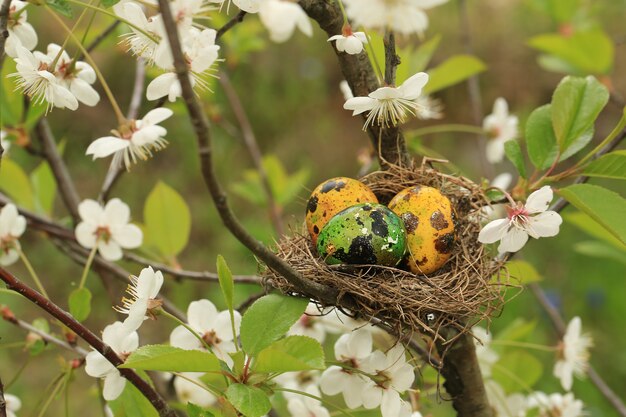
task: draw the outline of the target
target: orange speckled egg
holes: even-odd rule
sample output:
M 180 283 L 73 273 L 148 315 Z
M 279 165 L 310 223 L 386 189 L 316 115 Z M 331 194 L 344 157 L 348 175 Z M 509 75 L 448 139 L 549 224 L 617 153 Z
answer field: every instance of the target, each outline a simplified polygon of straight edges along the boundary
M 368 187 L 359 181 L 351 178 L 343 177 L 336 177 L 328 180 L 317 186 L 309 198 L 306 210 L 306 224 L 314 246 L 317 244 L 318 235 L 326 224 L 334 215 L 347 208 L 360 203 L 378 203 L 378 199 Z
M 417 186 L 405 189 L 396 195 L 387 206 L 403 220 L 407 233 L 407 263 L 412 272 L 418 274 L 429 274 L 441 268 L 451 257 L 455 241 L 455 232 L 456 214 L 449 199 L 435 188 L 423 186 Z

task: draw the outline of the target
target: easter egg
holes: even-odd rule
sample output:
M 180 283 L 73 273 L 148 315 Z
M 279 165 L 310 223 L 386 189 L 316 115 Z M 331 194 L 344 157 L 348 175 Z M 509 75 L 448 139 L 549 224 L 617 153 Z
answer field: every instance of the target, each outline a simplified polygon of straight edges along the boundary
M 368 187 L 359 181 L 351 178 L 343 177 L 336 177 L 328 180 L 317 186 L 309 198 L 306 210 L 306 225 L 314 245 L 316 244 L 319 234 L 328 221 L 336 214 L 349 207 L 361 203 L 378 203 L 377 197 L 374 194 Z
M 456 238 L 455 233 L 456 214 L 449 199 L 435 188 L 423 186 L 416 186 L 402 190 L 389 202 L 388 207 L 402 219 L 407 233 L 407 264 L 412 272 L 418 274 L 429 274 L 441 268 L 451 257 Z
M 373 203 L 365 203 L 356 205 L 345 209 L 331 218 L 321 231 L 317 243 L 318 254 L 329 264 L 372 264 L 388 266 L 395 266 L 404 258 L 406 247 L 406 234 L 402 220 L 384 205 Z

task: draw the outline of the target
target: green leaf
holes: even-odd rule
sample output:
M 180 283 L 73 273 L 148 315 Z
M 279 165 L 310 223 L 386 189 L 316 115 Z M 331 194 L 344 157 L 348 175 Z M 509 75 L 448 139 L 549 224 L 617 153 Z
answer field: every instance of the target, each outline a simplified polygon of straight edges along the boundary
M 229 310 L 233 309 L 234 281 L 230 270 L 225 260 L 222 255 L 218 255 L 217 260 L 217 270 L 218 278 L 221 290 Z
M 523 261 L 510 261 L 506 263 L 506 267 L 511 277 L 517 279 L 522 285 L 534 282 L 542 281 L 542 277 L 534 267 L 534 266 L 527 262 Z
M 399 85 L 411 76 L 418 72 L 424 71 L 427 67 L 434 53 L 437 49 L 440 43 L 442 37 L 440 33 L 423 43 L 416 49 L 414 44 L 410 43 L 406 46 L 399 49 L 398 55 L 402 57 L 401 61 L 396 70 L 396 84 Z
M 188 402 L 186 407 L 186 411 L 188 416 L 191 417 L 214 417 L 214 414 L 190 402 Z
M 505 153 L 507 157 L 513 164 L 516 168 L 522 178 L 527 178 L 526 166 L 525 165 L 524 158 L 519 142 L 515 140 L 510 140 L 504 143 Z
M 147 345 L 141 347 L 132 353 L 120 368 L 130 368 L 144 370 L 149 370 L 173 372 L 219 372 L 221 368 L 218 358 L 213 354 L 208 352 L 196 350 L 188 350 L 166 345 Z
M 50 215 L 52 211 L 57 188 L 55 179 L 49 166 L 46 162 L 42 162 L 36 169 L 31 172 L 30 178 L 36 201 L 37 209 L 40 213 Z
M 12 59 L 5 62 L 3 74 L 0 75 L 0 127 L 9 126 L 14 126 L 20 124 L 21 115 L 23 104 L 22 94 L 15 90 L 15 83 L 6 75 L 16 71 L 15 63 Z
M 551 105 L 547 104 L 535 109 L 530 115 L 526 124 L 526 133 L 525 131 L 527 149 L 530 160 L 534 166 L 540 169 L 545 169 L 551 166 L 557 157 L 557 142 L 552 125 L 551 114 Z
M 116 400 L 108 402 L 109 405 L 115 417 L 135 417 L 139 416 L 144 417 L 159 417 L 159 414 L 146 397 L 131 383 L 126 383 L 124 390 L 120 396 Z
M 536 36 L 530 39 L 528 43 L 531 47 L 543 52 L 550 54 L 566 62 L 577 70 L 577 75 L 598 74 L 608 74 L 612 71 L 614 56 L 614 46 L 612 40 L 605 32 L 600 29 L 592 29 L 584 31 L 578 31 L 572 35 L 567 37 L 559 34 L 544 34 Z
M 102 2 L 102 6 L 107 7 L 105 8 L 111 7 L 117 4 L 120 0 L 103 0 Z
M 234 407 L 236 409 L 246 417 L 261 417 L 268 413 L 271 409 L 271 405 L 268 396 L 265 392 L 258 388 L 236 383 L 229 386 L 225 393 L 227 399 Z
M 504 329 L 497 334 L 496 340 L 515 341 L 522 340 L 532 333 L 536 327 L 537 321 L 528 321 L 521 318 L 517 318 Z M 496 347 L 497 343 L 493 346 Z
M 312 338 L 305 336 L 293 335 L 277 341 L 272 344 L 260 352 L 254 366 L 254 371 L 267 373 L 312 370 L 317 369 L 321 370 L 325 369 L 324 354 L 322 347 L 318 341 Z
M 585 241 L 574 244 L 574 250 L 579 253 L 585 255 L 598 258 L 614 260 L 626 265 L 626 249 L 621 250 L 610 244 L 600 241 Z
M 256 301 L 245 313 L 242 319 L 240 330 L 240 336 L 242 345 L 245 352 L 251 356 L 255 356 L 261 351 L 286 334 L 291 327 L 302 315 L 309 301 L 303 298 L 290 297 L 276 294 L 269 294 Z
M 562 154 L 575 142 L 592 128 L 597 117 L 608 101 L 609 95 L 608 89 L 594 77 L 590 76 L 583 78 L 568 76 L 563 79 L 556 88 L 552 100 L 552 119 L 554 131 Z
M 30 210 L 34 209 L 34 194 L 28 177 L 26 174 L 18 164 L 9 159 L 3 159 L 0 171 L 0 190 L 3 191 L 16 202 L 16 204 Z
M 607 154 L 593 161 L 586 166 L 583 172 L 586 176 L 617 179 L 626 179 L 626 150 L 619 150 Z
M 626 212 L 626 200 L 618 194 L 614 192 L 598 186 L 586 184 L 575 184 L 558 190 L 558 194 L 564 198 L 577 208 L 587 214 L 601 225 L 609 232 L 623 243 L 626 244 L 626 223 L 623 216 Z
M 60 14 L 66 17 L 71 18 L 73 17 L 73 12 L 71 7 L 69 3 L 65 0 L 47 0 L 47 4 L 54 10 L 58 12 Z
M 540 361 L 534 356 L 523 350 L 515 350 L 506 353 L 501 357 L 497 364 L 492 370 L 493 379 L 500 383 L 503 389 L 508 393 L 517 392 L 528 387 L 532 387 L 539 379 L 543 372 L 543 367 Z
M 148 196 L 144 208 L 144 221 L 151 239 L 161 253 L 166 257 L 171 257 L 175 256 L 183 250 L 188 243 L 191 227 L 191 217 L 189 208 L 183 198 L 172 188 L 162 182 L 158 182 Z
M 71 292 L 69 298 L 68 302 L 71 315 L 78 321 L 81 322 L 85 320 L 89 316 L 91 309 L 91 303 L 92 295 L 90 291 L 85 287 L 81 288 L 78 288 Z
M 479 59 L 470 55 L 457 55 L 448 59 L 438 66 L 428 71 L 429 77 L 429 82 L 424 86 L 424 94 L 431 94 L 458 83 L 486 70 L 486 65 Z
M 567 222 L 573 225 L 587 234 L 612 245 L 621 250 L 626 251 L 626 245 L 619 240 L 596 221 L 583 212 L 578 211 L 573 213 L 567 213 L 563 216 Z

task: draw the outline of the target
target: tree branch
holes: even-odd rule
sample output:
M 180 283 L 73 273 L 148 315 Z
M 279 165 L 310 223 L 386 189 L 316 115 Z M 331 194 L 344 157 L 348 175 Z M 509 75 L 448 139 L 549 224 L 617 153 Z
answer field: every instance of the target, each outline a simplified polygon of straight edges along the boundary
M 247 13 L 246 11 L 240 10 L 236 15 L 223 26 L 219 29 L 217 30 L 216 37 L 216 41 L 220 39 L 225 33 L 236 25 L 242 22 Z
M 68 313 L 49 300 L 44 297 L 36 291 L 23 283 L 5 269 L 0 268 L 0 278 L 6 283 L 8 288 L 17 292 L 60 321 L 101 354 L 113 365 L 117 367 L 125 363 L 114 351 L 99 338 L 87 328 L 77 321 Z M 140 377 L 136 372 L 131 369 L 118 369 L 121 375 L 136 387 L 150 402 L 162 417 L 176 417 L 175 413 L 157 392 L 153 389 L 151 385 Z
M 395 34 L 391 31 L 387 31 L 384 37 L 385 63 L 385 83 L 388 85 L 395 85 L 396 79 L 396 71 L 397 67 L 401 62 L 400 57 L 396 54 L 395 39 Z
M 6 401 L 4 395 L 4 386 L 2 381 L 0 377 L 0 417 L 7 417 L 6 406 Z

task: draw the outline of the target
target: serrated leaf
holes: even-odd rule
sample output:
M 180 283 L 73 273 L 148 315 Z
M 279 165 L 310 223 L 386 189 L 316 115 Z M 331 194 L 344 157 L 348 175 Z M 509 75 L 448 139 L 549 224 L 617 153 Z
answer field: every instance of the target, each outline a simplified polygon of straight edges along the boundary
M 222 255 L 217 255 L 217 270 L 218 278 L 221 290 L 229 310 L 233 310 L 234 281 L 233 280 L 232 274 L 225 260 Z
M 188 416 L 191 417 L 214 417 L 214 414 L 209 411 L 202 408 L 190 402 L 188 402 L 186 407 L 186 411 Z
M 586 166 L 583 172 L 586 176 L 617 179 L 626 179 L 626 150 L 619 150 L 607 154 L 593 161 Z
M 510 140 L 504 143 L 505 153 L 507 157 L 513 164 L 522 178 L 527 178 L 527 174 L 526 169 L 524 158 L 520 145 L 517 140 Z
M 542 281 L 542 278 L 534 266 L 527 262 L 523 261 L 510 261 L 506 263 L 506 268 L 510 276 L 518 280 L 522 285 L 534 282 Z
M 246 417 L 261 417 L 268 413 L 271 409 L 271 405 L 268 396 L 265 392 L 258 388 L 236 383 L 229 386 L 225 393 L 227 399 L 234 407 L 236 409 Z
M 30 178 L 36 202 L 36 208 L 40 213 L 50 215 L 52 210 L 57 188 L 53 174 L 49 166 L 46 162 L 42 162 L 36 169 L 31 172 Z
M 122 393 L 117 399 L 109 402 L 108 403 L 115 417 L 159 417 L 159 414 L 146 397 L 131 383 L 126 383 L 126 384 Z
M 256 301 L 245 313 L 242 319 L 240 330 L 240 336 L 242 345 L 245 352 L 251 356 L 255 356 L 262 350 L 269 346 L 275 341 L 284 336 L 294 323 L 301 317 L 308 303 L 307 299 L 291 297 L 275 294 L 269 294 Z
M 78 321 L 81 322 L 85 320 L 89 316 L 91 309 L 91 303 L 92 295 L 90 291 L 85 287 L 81 288 L 78 288 L 71 292 L 69 298 L 68 302 L 71 315 Z
M 595 77 L 589 76 L 585 78 L 567 76 L 559 83 L 553 95 L 551 113 L 554 131 L 562 154 L 576 142 L 592 128 L 597 117 L 608 101 L 610 92 Z
M 626 200 L 618 194 L 602 187 L 588 184 L 575 184 L 559 190 L 556 192 L 568 201 L 575 207 L 587 214 L 601 225 L 609 232 L 623 243 L 626 244 L 626 223 L 623 216 L 626 212 Z
M 71 18 L 73 17 L 73 12 L 71 7 L 69 3 L 65 0 L 47 0 L 46 2 L 52 9 L 56 11 L 60 14 L 66 17 Z
M 149 232 L 150 238 L 158 250 L 166 257 L 171 257 L 175 256 L 183 250 L 188 243 L 191 227 L 191 217 L 189 208 L 184 199 L 173 188 L 162 182 L 158 182 L 148 196 L 144 208 L 144 219 L 145 225 Z
M 540 169 L 545 169 L 551 166 L 554 162 L 558 153 L 556 137 L 552 126 L 551 111 L 551 105 L 547 104 L 535 109 L 530 115 L 527 121 L 525 135 L 528 154 L 530 160 L 534 166 Z
M 34 194 L 28 177 L 19 165 L 10 159 L 2 159 L 2 168 L 0 171 L 0 189 L 15 201 L 17 205 L 31 210 L 35 208 L 34 199 Z
M 255 362 L 254 371 L 267 373 L 312 370 L 317 369 L 321 370 L 325 369 L 324 354 L 322 347 L 318 341 L 307 336 L 293 335 L 277 341 L 272 344 L 260 352 Z
M 147 345 L 141 347 L 133 352 L 131 354 L 120 368 L 126 368 L 172 372 L 221 372 L 221 367 L 218 358 L 213 354 L 208 352 L 196 350 L 188 350 L 166 345 Z
M 500 360 L 497 362 L 498 366 L 492 369 L 492 378 L 497 381 L 507 393 L 517 392 L 525 388 L 532 387 L 539 379 L 543 372 L 543 367 L 540 361 L 534 356 L 523 350 L 517 350 L 508 352 L 501 356 Z M 502 370 L 503 367 L 506 371 Z
M 428 70 L 429 80 L 423 90 L 425 94 L 431 94 L 458 83 L 486 70 L 486 65 L 479 59 L 470 55 L 457 55 L 448 59 L 436 67 Z

